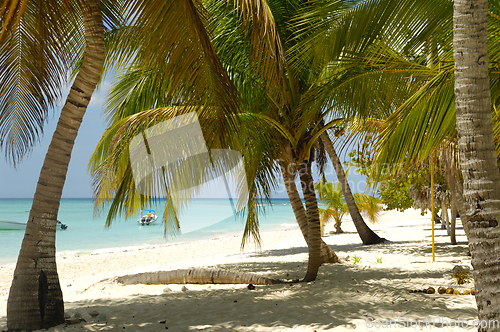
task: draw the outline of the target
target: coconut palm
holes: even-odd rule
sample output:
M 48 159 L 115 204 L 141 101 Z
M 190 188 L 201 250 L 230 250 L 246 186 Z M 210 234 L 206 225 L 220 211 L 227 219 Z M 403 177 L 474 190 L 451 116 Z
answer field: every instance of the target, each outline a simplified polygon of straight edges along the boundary
M 348 212 L 348 208 L 343 198 L 341 187 L 339 181 L 335 184 L 324 180 L 315 182 L 315 188 L 318 192 L 318 196 L 321 202 L 327 206 L 319 209 L 322 235 L 324 235 L 324 227 L 332 217 L 335 222 L 336 233 L 343 233 L 341 227 L 342 219 Z
M 327 152 L 329 155 L 335 170 L 339 183 L 341 189 L 346 202 L 347 207 L 357 231 L 364 245 L 365 244 L 377 244 L 386 241 L 386 238 L 381 238 L 370 229 L 364 221 L 361 215 L 358 203 L 356 200 L 356 195 L 353 195 L 347 180 L 346 174 L 344 173 L 342 165 L 330 140 L 327 134 L 323 133 L 321 136 L 321 140 L 324 144 Z
M 343 192 L 341 188 L 340 182 L 332 183 L 326 181 L 325 179 L 315 182 L 315 188 L 318 192 L 318 196 L 321 202 L 327 206 L 323 209 L 320 209 L 320 218 L 322 234 L 324 234 L 324 227 L 332 217 L 335 222 L 336 233 L 343 233 L 341 227 L 342 219 L 349 211 L 347 204 L 343 196 Z M 366 214 L 371 222 L 375 222 L 378 220 L 381 210 L 380 199 L 364 193 L 357 193 L 353 195 L 354 197 L 355 203 L 361 212 Z
M 494 142 L 491 127 L 491 106 L 489 98 L 487 59 L 490 55 L 490 78 L 493 107 L 495 111 L 498 98 L 498 72 L 497 68 L 498 44 L 498 2 L 491 2 L 488 15 L 488 1 L 469 2 L 455 1 L 454 22 L 451 21 L 451 1 L 421 1 L 415 2 L 399 1 L 401 9 L 408 3 L 415 5 L 434 6 L 433 10 L 424 11 L 428 17 L 414 20 L 414 24 L 425 23 L 429 28 L 427 34 L 418 33 L 420 42 L 407 43 L 404 33 L 398 33 L 397 28 L 392 29 L 392 38 L 384 38 L 383 34 L 377 36 L 385 45 L 368 57 L 374 66 L 361 64 L 349 72 L 361 79 L 348 81 L 347 86 L 359 96 L 373 96 L 380 93 L 370 87 L 370 76 L 373 83 L 391 88 L 381 73 L 385 72 L 393 79 L 403 71 L 407 71 L 406 78 L 401 76 L 396 86 L 413 87 L 414 91 L 408 91 L 403 103 L 396 103 L 392 122 L 379 138 L 380 143 L 384 141 L 384 136 L 391 137 L 390 142 L 382 151 L 381 160 L 406 165 L 425 158 L 436 151 L 443 141 L 452 141 L 457 130 L 460 143 L 460 158 L 463 169 L 465 196 L 472 209 L 468 212 L 472 225 L 470 247 L 472 252 L 478 250 L 474 261 L 479 281 L 476 285 L 485 289 L 477 298 L 480 319 L 497 319 L 499 312 L 498 301 L 493 300 L 499 291 L 491 276 L 498 272 L 498 261 L 493 262 L 495 249 L 498 245 L 498 204 L 498 173 L 493 146 Z M 387 105 L 387 98 L 352 98 L 340 88 L 335 88 L 340 96 L 350 97 L 355 100 L 379 100 Z M 440 9 L 444 9 L 440 24 L 429 24 Z M 396 92 L 383 89 L 383 93 L 388 96 L 390 101 L 395 100 Z M 408 27 L 407 20 L 399 19 L 392 22 L 400 27 Z M 348 107 L 356 108 L 364 101 L 347 103 Z M 454 26 L 454 39 L 455 51 L 451 47 L 451 38 Z M 420 11 L 414 10 L 406 13 L 418 17 Z M 422 32 L 421 28 L 413 26 L 410 30 Z M 423 54 L 426 42 L 429 51 Z M 330 48 L 329 43 L 317 43 Z M 365 89 L 351 89 L 357 85 Z M 477 102 L 481 104 L 475 106 L 467 104 Z M 457 107 L 456 126 L 454 111 Z M 466 86 L 474 87 L 466 92 Z M 481 148 L 481 156 L 475 154 Z M 490 44 L 486 50 L 487 38 Z M 480 44 L 482 49 L 475 52 Z M 343 85 L 337 81 L 336 87 Z M 458 110 L 463 107 L 468 111 Z
M 323 124 L 322 101 L 313 105 L 304 103 L 303 98 L 316 81 L 312 78 L 311 63 L 293 70 L 288 65 L 287 58 L 289 46 L 281 42 L 281 36 L 289 37 L 294 31 L 288 23 L 291 19 L 302 7 L 302 2 L 292 2 L 274 1 L 269 3 L 269 20 L 274 19 L 273 12 L 280 13 L 276 22 L 276 55 L 272 59 L 279 60 L 276 71 L 270 77 L 260 70 L 258 62 L 252 62 L 255 52 L 251 51 L 258 40 L 253 30 L 248 43 L 244 38 L 248 33 L 233 9 L 217 2 L 207 6 L 214 18 L 214 44 L 218 55 L 228 69 L 228 73 L 237 87 L 245 110 L 243 115 L 255 121 L 261 120 L 271 126 L 268 132 L 275 144 L 261 155 L 271 160 L 260 164 L 272 165 L 278 163 L 281 169 L 287 171 L 286 183 L 291 184 L 296 175 L 300 175 L 306 206 L 305 210 L 301 203 L 296 205 L 295 194 L 291 185 L 286 186 L 298 220 L 303 220 L 305 214 L 309 226 L 301 228 L 304 232 L 310 251 L 310 263 L 305 281 L 314 279 L 322 259 L 318 257 L 321 246 L 319 218 L 311 173 L 311 164 L 316 152 L 320 155 L 324 145 L 320 141 L 318 147 L 313 147 L 322 133 L 335 123 Z M 111 174 L 124 174 L 124 170 L 111 172 L 104 169 L 117 162 L 106 161 L 105 156 L 111 157 L 110 151 L 119 151 L 112 148 L 115 144 L 126 145 L 126 141 L 139 133 L 129 130 L 132 123 L 138 122 L 135 128 L 140 128 L 142 122 L 145 127 L 178 114 L 172 106 L 172 101 L 150 96 L 151 100 L 147 106 L 158 109 L 132 115 L 146 105 L 142 102 L 137 109 L 134 103 L 128 102 L 130 112 L 113 111 L 113 124 L 96 153 L 92 166 L 96 179 L 96 195 L 104 200 L 114 196 L 114 204 L 110 216 L 115 216 L 119 209 L 132 211 L 138 208 L 138 203 L 132 203 L 132 196 L 127 194 L 117 195 L 117 186 L 124 183 Z M 377 243 L 383 240 L 371 232 L 376 241 L 363 241 L 367 243 Z M 127 137 L 119 144 L 119 134 L 127 133 Z M 345 2 L 336 2 L 339 9 L 345 9 Z M 168 84 L 157 81 L 155 86 L 168 86 Z M 259 160 L 259 153 L 253 152 L 254 159 Z M 120 199 L 130 199 L 128 203 L 120 203 Z M 289 39 L 289 44 L 297 43 L 294 39 Z M 143 73 L 149 73 L 146 65 L 143 69 Z M 126 158 L 122 162 L 122 167 L 126 168 Z M 133 185 L 129 181 L 127 188 L 132 189 Z M 155 91 L 153 83 L 148 90 Z M 211 135 L 204 133 L 212 141 Z M 249 176 L 250 180 L 259 176 Z M 261 130 L 268 127 L 262 125 Z M 208 144 L 212 148 L 216 147 Z
M 487 34 L 488 0 L 474 1 L 474 8 L 466 1 L 456 0 L 454 4 L 453 31 L 455 70 L 455 84 L 458 142 L 462 172 L 464 180 L 464 195 L 471 208 L 468 212 L 472 226 L 469 235 L 469 246 L 472 256 L 473 273 L 476 286 L 476 298 L 479 320 L 484 321 L 498 320 L 500 316 L 499 288 L 497 277 L 500 270 L 500 262 L 496 257 L 500 242 L 500 192 L 499 187 L 500 183 L 493 131 L 488 68 L 488 38 Z M 494 331 L 500 330 L 498 325 L 487 330 Z
M 33 330 L 56 325 L 64 321 L 64 306 L 55 263 L 55 233 L 59 203 L 74 141 L 87 106 L 102 73 L 106 49 L 109 63 L 121 65 L 134 54 L 156 63 L 156 56 L 170 57 L 176 64 L 175 79 L 171 83 L 172 89 L 182 86 L 191 86 L 193 81 L 210 81 L 199 90 L 191 89 L 185 99 L 193 98 L 210 100 L 221 105 L 220 110 L 226 114 L 234 112 L 236 103 L 231 87 L 212 49 L 203 25 L 202 8 L 190 1 L 138 1 L 126 2 L 105 0 L 101 2 L 92 0 L 70 1 L 14 1 L 6 2 L 1 12 L 0 61 L 2 76 L 0 107 L 0 145 L 14 164 L 18 163 L 41 134 L 50 107 L 54 106 L 61 94 L 71 71 L 77 73 L 66 101 L 41 171 L 9 296 L 7 312 L 9 330 Z M 133 22 L 130 29 L 115 29 L 121 22 Z M 107 30 L 106 48 L 104 36 Z
M 83 58 L 61 114 L 41 171 L 14 275 L 7 306 L 8 330 L 33 330 L 64 323 L 64 306 L 56 268 L 55 253 L 55 235 L 59 203 L 74 141 L 84 113 L 99 79 L 104 58 L 104 27 L 99 1 L 75 1 L 65 6 L 56 1 L 39 2 L 22 1 L 12 18 L 18 22 L 1 35 L 2 96 L 0 110 L 1 145 L 14 163 L 18 162 L 31 147 L 42 129 L 50 106 L 54 105 L 61 92 L 67 71 Z M 14 13 L 2 9 L 2 21 Z

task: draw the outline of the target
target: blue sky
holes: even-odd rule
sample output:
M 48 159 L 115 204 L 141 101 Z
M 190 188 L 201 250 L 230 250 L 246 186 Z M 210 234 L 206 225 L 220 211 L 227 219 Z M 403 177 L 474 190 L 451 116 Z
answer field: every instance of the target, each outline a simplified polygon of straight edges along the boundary
M 90 176 L 87 172 L 87 166 L 93 151 L 104 131 L 102 111 L 107 91 L 109 85 L 106 80 L 97 92 L 94 93 L 84 118 L 78 135 L 75 143 L 63 193 L 63 198 L 77 198 L 92 197 L 92 192 L 90 184 Z M 36 186 L 45 155 L 57 123 L 60 112 L 60 108 L 49 116 L 49 120 L 44 129 L 44 134 L 40 142 L 34 146 L 31 154 L 26 156 L 15 170 L 7 161 L 2 150 L 0 158 L 0 198 L 32 198 L 35 192 Z
M 105 129 L 102 111 L 110 81 L 105 81 L 94 94 L 88 108 L 75 143 L 63 193 L 63 198 L 87 198 L 92 197 L 92 189 L 90 183 L 90 176 L 87 171 L 87 165 L 94 150 Z M 35 145 L 31 154 L 26 156 L 15 170 L 7 161 L 2 153 L 0 160 L 0 198 L 33 198 L 40 170 L 60 113 L 60 108 L 50 116 L 49 121 L 44 130 L 44 134 L 40 142 Z M 364 178 L 351 169 L 349 180 L 353 192 L 364 191 Z M 326 169 L 326 176 L 329 181 L 337 180 L 332 167 L 330 164 Z M 287 198 L 283 183 L 274 197 Z M 221 196 L 226 196 L 224 187 L 214 188 L 216 192 L 220 191 Z M 212 192 L 208 197 L 214 197 Z

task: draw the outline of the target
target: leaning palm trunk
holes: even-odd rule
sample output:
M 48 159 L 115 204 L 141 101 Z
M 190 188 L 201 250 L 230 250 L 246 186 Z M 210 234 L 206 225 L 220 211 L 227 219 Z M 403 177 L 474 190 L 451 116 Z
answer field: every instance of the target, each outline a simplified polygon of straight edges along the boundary
M 309 245 L 308 238 L 308 222 L 306 212 L 296 186 L 294 178 L 295 174 L 292 174 L 288 168 L 284 166 L 281 167 L 287 193 L 297 222 L 304 238 L 307 244 Z M 332 249 L 321 239 L 321 260 L 322 264 L 327 263 L 339 263 L 338 257 Z
M 450 230 L 450 240 L 452 245 L 456 245 L 457 244 L 456 237 L 456 216 L 457 210 L 455 201 L 452 200 L 451 211 Z
M 79 73 L 74 82 L 62 111 L 41 171 L 16 267 L 7 305 L 7 322 L 9 330 L 30 331 L 57 325 L 64 322 L 64 306 L 55 262 L 55 235 L 59 205 L 72 150 L 77 133 L 87 106 L 98 81 L 104 57 L 104 28 L 101 17 L 99 0 L 79 1 L 83 19 L 87 44 L 85 57 Z
M 440 158 L 444 161 L 445 167 L 445 175 L 451 195 L 451 200 L 456 208 L 455 215 L 456 219 L 456 211 L 458 211 L 467 239 L 469 239 L 469 226 L 466 205 L 463 195 L 462 185 L 459 180 L 457 174 L 457 170 L 456 168 L 452 147 L 446 149 Z
M 185 269 L 170 271 L 160 271 L 135 274 L 118 277 L 115 280 L 120 283 L 128 285 L 135 284 L 221 284 L 242 284 L 269 285 L 283 283 L 281 280 L 258 275 L 253 273 L 222 270 L 220 269 Z
M 311 172 L 311 161 L 309 160 L 303 164 L 303 166 L 299 171 L 303 194 L 306 206 L 306 211 L 308 223 L 308 246 L 309 252 L 308 267 L 305 278 L 302 280 L 305 282 L 313 281 L 316 279 L 321 262 L 321 231 L 317 201 L 314 188 L 314 183 Z
M 385 242 L 386 238 L 381 238 L 367 226 L 362 217 L 356 204 L 340 161 L 337 155 L 330 139 L 326 133 L 321 133 L 321 139 L 331 160 L 343 193 L 352 219 L 358 233 L 364 245 L 375 244 Z
M 481 323 L 478 331 L 500 331 L 498 323 L 500 319 L 500 262 L 498 255 L 500 248 L 500 181 L 493 134 L 491 104 L 488 70 L 487 29 L 488 0 L 454 0 L 454 40 L 456 115 L 456 124 L 461 167 L 464 180 L 464 196 L 469 206 L 468 214 L 470 226 L 469 235 L 469 246 L 472 257 L 473 273 L 476 291 L 475 295 L 478 311 L 479 321 L 486 324 L 486 329 Z M 496 321 L 493 327 L 491 321 Z
M 447 234 L 450 235 L 450 230 L 448 216 L 448 208 L 445 201 L 441 201 L 441 214 L 442 224 L 441 228 L 447 230 Z

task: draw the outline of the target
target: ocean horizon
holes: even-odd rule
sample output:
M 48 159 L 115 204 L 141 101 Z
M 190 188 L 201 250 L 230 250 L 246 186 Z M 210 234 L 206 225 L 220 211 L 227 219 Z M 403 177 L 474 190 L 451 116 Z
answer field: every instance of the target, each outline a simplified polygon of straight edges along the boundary
M 175 235 L 165 234 L 162 218 L 166 200 L 162 200 L 156 205 L 147 208 L 155 210 L 159 218 L 154 224 L 142 226 L 138 224 L 139 214 L 127 220 L 122 216 L 118 216 L 108 228 L 105 224 L 107 210 L 99 215 L 94 215 L 94 200 L 90 198 L 62 198 L 57 219 L 69 227 L 65 230 L 58 229 L 56 235 L 56 251 L 68 255 L 90 254 L 95 252 L 119 250 L 127 248 L 193 241 L 231 235 L 243 235 L 245 220 L 238 216 L 235 217 L 229 200 L 216 198 L 198 198 L 192 200 L 179 216 L 181 228 L 181 232 Z M 277 198 L 272 200 L 272 205 L 267 204 L 263 205 L 265 213 L 259 213 L 259 225 L 261 231 L 280 229 L 297 226 L 289 200 Z M 0 198 L 0 221 L 27 222 L 32 200 L 27 198 Z M 0 265 L 10 264 L 16 262 L 24 235 L 24 230 L 0 230 Z

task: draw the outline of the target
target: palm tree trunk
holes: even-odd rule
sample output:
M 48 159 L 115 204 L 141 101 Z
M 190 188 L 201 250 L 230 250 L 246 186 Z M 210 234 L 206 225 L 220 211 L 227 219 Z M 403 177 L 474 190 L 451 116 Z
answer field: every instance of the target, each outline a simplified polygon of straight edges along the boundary
M 295 184 L 295 173 L 288 167 L 284 165 L 281 165 L 282 174 L 283 176 L 286 189 L 295 217 L 303 236 L 309 247 L 308 234 L 308 222 L 306 212 L 303 204 L 298 192 L 297 188 Z M 321 260 L 322 264 L 329 263 L 339 263 L 338 257 L 332 249 L 321 239 Z
M 56 267 L 55 254 L 55 238 L 58 210 L 73 145 L 86 108 L 98 81 L 104 58 L 104 27 L 102 21 L 99 0 L 79 1 L 82 14 L 87 44 L 84 60 L 79 73 L 76 78 L 63 108 L 40 174 L 24 237 L 16 266 L 7 304 L 7 319 L 8 329 L 28 331 L 54 326 L 64 322 L 64 305 Z
M 364 244 L 367 245 L 381 243 L 388 240 L 381 238 L 367 226 L 363 219 L 355 202 L 341 163 L 337 155 L 330 139 L 326 133 L 321 133 L 321 139 L 331 160 L 344 195 L 350 214 L 359 236 Z
M 456 116 L 456 124 L 461 167 L 464 180 L 464 196 L 470 208 L 468 212 L 470 226 L 469 235 L 469 247 L 471 252 L 474 278 L 476 291 L 475 295 L 480 323 L 500 319 L 500 283 L 498 282 L 500 273 L 500 261 L 497 256 L 500 249 L 500 228 L 498 222 L 500 218 L 500 182 L 493 134 L 491 104 L 488 71 L 487 28 L 488 0 L 454 0 L 454 41 Z M 494 328 L 479 328 L 479 331 L 500 331 L 500 327 L 496 324 Z
M 446 206 L 445 202 L 441 202 L 441 209 L 442 229 L 446 229 L 447 230 L 447 234 L 450 235 L 449 225 L 448 216 L 447 206 Z
M 284 283 L 280 280 L 258 275 L 253 273 L 222 270 L 220 269 L 203 269 L 185 269 L 170 271 L 159 271 L 142 273 L 122 276 L 115 279 L 117 282 L 128 285 L 137 284 L 210 284 L 241 284 L 268 285 Z
M 452 245 L 456 245 L 457 244 L 456 237 L 456 216 L 457 210 L 455 201 L 452 199 L 451 213 L 450 230 L 450 240 Z
M 453 203 L 454 202 L 456 210 L 458 211 L 467 239 L 469 239 L 469 227 L 466 204 L 463 195 L 462 185 L 459 180 L 457 175 L 457 171 L 453 154 L 451 147 L 444 152 L 442 158 L 445 164 L 445 174 L 446 180 L 450 189 Z
M 306 211 L 308 223 L 308 237 L 309 243 L 308 247 L 309 251 L 308 267 L 305 278 L 302 280 L 305 282 L 313 281 L 316 279 L 321 262 L 321 230 L 319 218 L 319 212 L 314 187 L 314 183 L 311 172 L 311 160 L 303 163 L 299 172 L 303 194 L 306 206 Z

